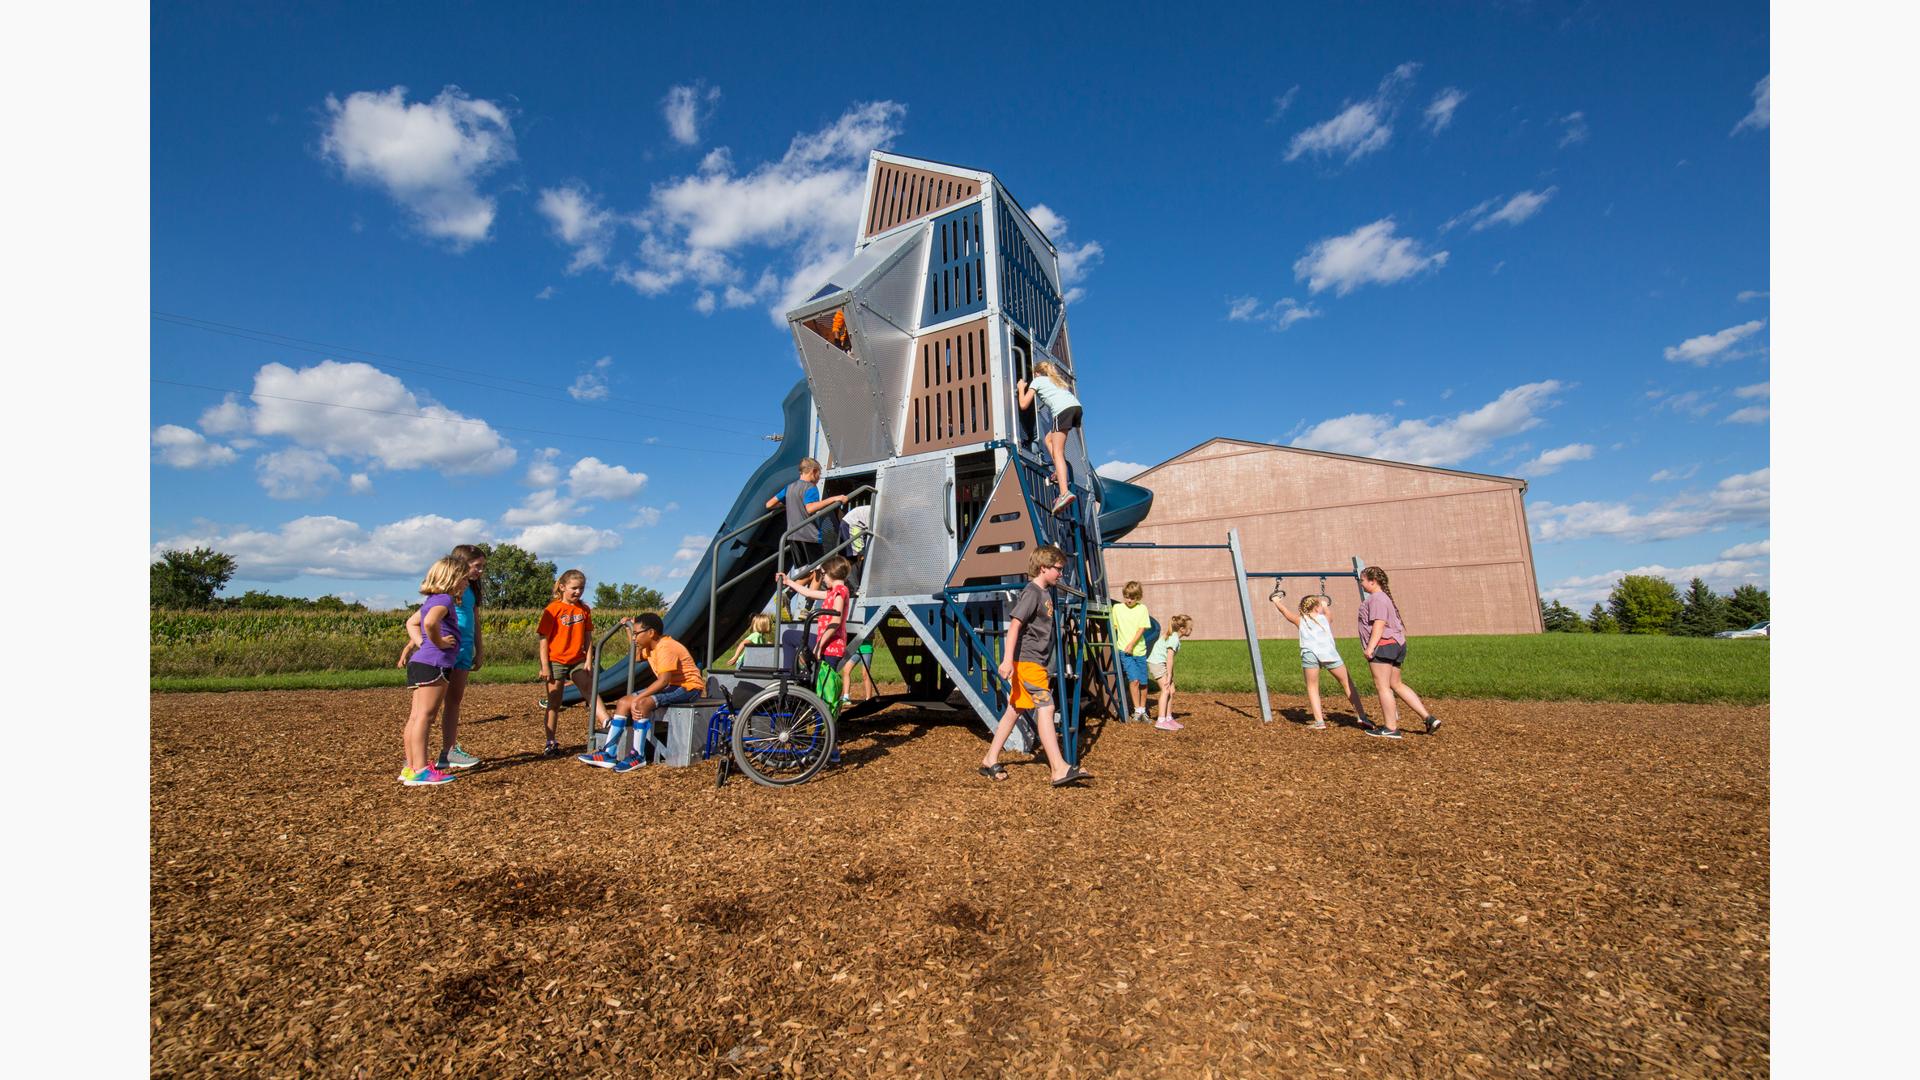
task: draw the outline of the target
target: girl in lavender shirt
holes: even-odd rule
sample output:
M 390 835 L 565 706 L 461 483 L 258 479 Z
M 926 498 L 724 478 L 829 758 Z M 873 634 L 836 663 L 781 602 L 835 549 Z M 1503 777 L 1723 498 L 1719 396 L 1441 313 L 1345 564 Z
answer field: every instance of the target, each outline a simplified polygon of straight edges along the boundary
M 450 677 L 460 654 L 460 636 L 454 613 L 455 602 L 451 593 L 466 586 L 471 565 L 466 559 L 450 555 L 437 561 L 423 580 L 420 591 L 426 598 L 419 611 L 419 641 L 410 641 L 398 664 L 406 670 L 408 686 L 412 689 L 412 708 L 402 736 L 406 761 L 399 779 L 404 786 L 434 786 L 451 781 L 454 777 L 436 768 L 427 751 L 427 733 L 446 698 Z
M 1385 725 L 1368 729 L 1367 734 L 1399 740 L 1397 696 L 1405 701 L 1425 722 L 1425 734 L 1431 735 L 1437 731 L 1441 721 L 1428 710 L 1416 692 L 1401 680 L 1401 669 L 1406 653 L 1406 633 L 1389 589 L 1387 572 L 1376 566 L 1368 566 L 1361 572 L 1361 586 L 1366 595 L 1358 614 L 1359 632 L 1375 684 Z

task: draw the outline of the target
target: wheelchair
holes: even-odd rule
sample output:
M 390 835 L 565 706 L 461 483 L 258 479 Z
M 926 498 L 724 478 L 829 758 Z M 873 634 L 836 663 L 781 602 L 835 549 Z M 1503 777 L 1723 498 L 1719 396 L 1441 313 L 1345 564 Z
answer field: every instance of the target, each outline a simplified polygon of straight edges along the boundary
M 708 760 L 718 757 L 716 786 L 724 786 L 733 767 L 757 784 L 783 788 L 808 781 L 837 756 L 837 729 L 834 711 L 802 680 L 813 662 L 805 657 L 795 675 L 777 671 L 771 679 L 739 676 L 732 691 L 711 716 L 702 758 Z

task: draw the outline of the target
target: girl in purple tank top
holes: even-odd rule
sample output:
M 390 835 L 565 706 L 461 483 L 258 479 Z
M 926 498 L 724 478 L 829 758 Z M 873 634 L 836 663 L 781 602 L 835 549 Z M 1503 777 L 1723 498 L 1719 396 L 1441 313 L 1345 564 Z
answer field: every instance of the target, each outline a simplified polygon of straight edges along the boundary
M 454 777 L 434 767 L 434 762 L 428 757 L 427 733 L 446 698 L 449 680 L 460 653 L 460 637 L 455 615 L 453 593 L 465 587 L 469 574 L 469 561 L 449 554 L 437 562 L 424 578 L 419 591 L 426 597 L 418 613 L 420 641 L 411 640 L 398 665 L 406 669 L 408 686 L 413 690 L 411 710 L 403 735 L 405 763 L 399 779 L 404 786 L 433 786 L 451 781 Z

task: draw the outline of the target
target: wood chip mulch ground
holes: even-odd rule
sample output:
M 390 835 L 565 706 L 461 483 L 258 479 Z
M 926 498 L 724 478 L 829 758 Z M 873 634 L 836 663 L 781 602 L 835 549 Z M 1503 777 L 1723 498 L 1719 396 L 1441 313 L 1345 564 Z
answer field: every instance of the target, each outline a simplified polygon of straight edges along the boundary
M 539 726 L 529 687 L 475 687 L 461 742 L 488 762 L 441 789 L 397 785 L 403 690 L 152 696 L 151 1047 L 155 1075 L 1169 1076 L 1750 1075 L 1769 1071 L 1767 708 L 1441 701 L 1442 733 L 1389 744 L 1347 728 L 1305 730 L 1300 699 L 1276 698 L 1280 718 L 1263 729 L 1250 695 L 1196 694 L 1179 734 L 1108 723 L 1085 758 L 1094 784 L 1052 791 L 1043 766 L 1009 754 L 1011 779 L 995 784 L 975 774 L 985 739 L 964 722 L 898 709 L 849 726 L 841 763 L 802 787 L 773 791 L 736 778 L 717 791 L 711 766 L 617 775 L 539 756 Z

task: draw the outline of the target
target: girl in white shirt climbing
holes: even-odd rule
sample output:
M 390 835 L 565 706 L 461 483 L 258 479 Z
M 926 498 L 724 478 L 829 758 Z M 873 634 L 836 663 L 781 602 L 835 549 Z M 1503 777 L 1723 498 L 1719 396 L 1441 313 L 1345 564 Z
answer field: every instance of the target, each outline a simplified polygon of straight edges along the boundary
M 1303 676 L 1314 721 L 1309 728 L 1322 731 L 1327 727 L 1323 711 L 1320 688 L 1320 673 L 1324 670 L 1332 671 L 1354 708 L 1357 719 L 1363 728 L 1370 727 L 1362 701 L 1338 652 L 1328 615 L 1332 600 L 1322 595 L 1309 595 L 1302 598 L 1297 612 L 1286 603 L 1284 591 L 1277 585 L 1269 598 L 1283 616 L 1298 627 Z
M 1022 410 L 1032 407 L 1036 395 L 1047 407 L 1054 417 L 1054 428 L 1045 434 L 1044 441 L 1054 466 L 1058 493 L 1050 511 L 1057 515 L 1077 499 L 1070 489 L 1064 450 L 1069 431 L 1081 426 L 1082 409 L 1080 402 L 1072 392 L 1073 382 L 1072 377 L 1047 360 L 1034 365 L 1034 378 L 1031 384 L 1021 379 L 1016 385 L 1018 405 Z

